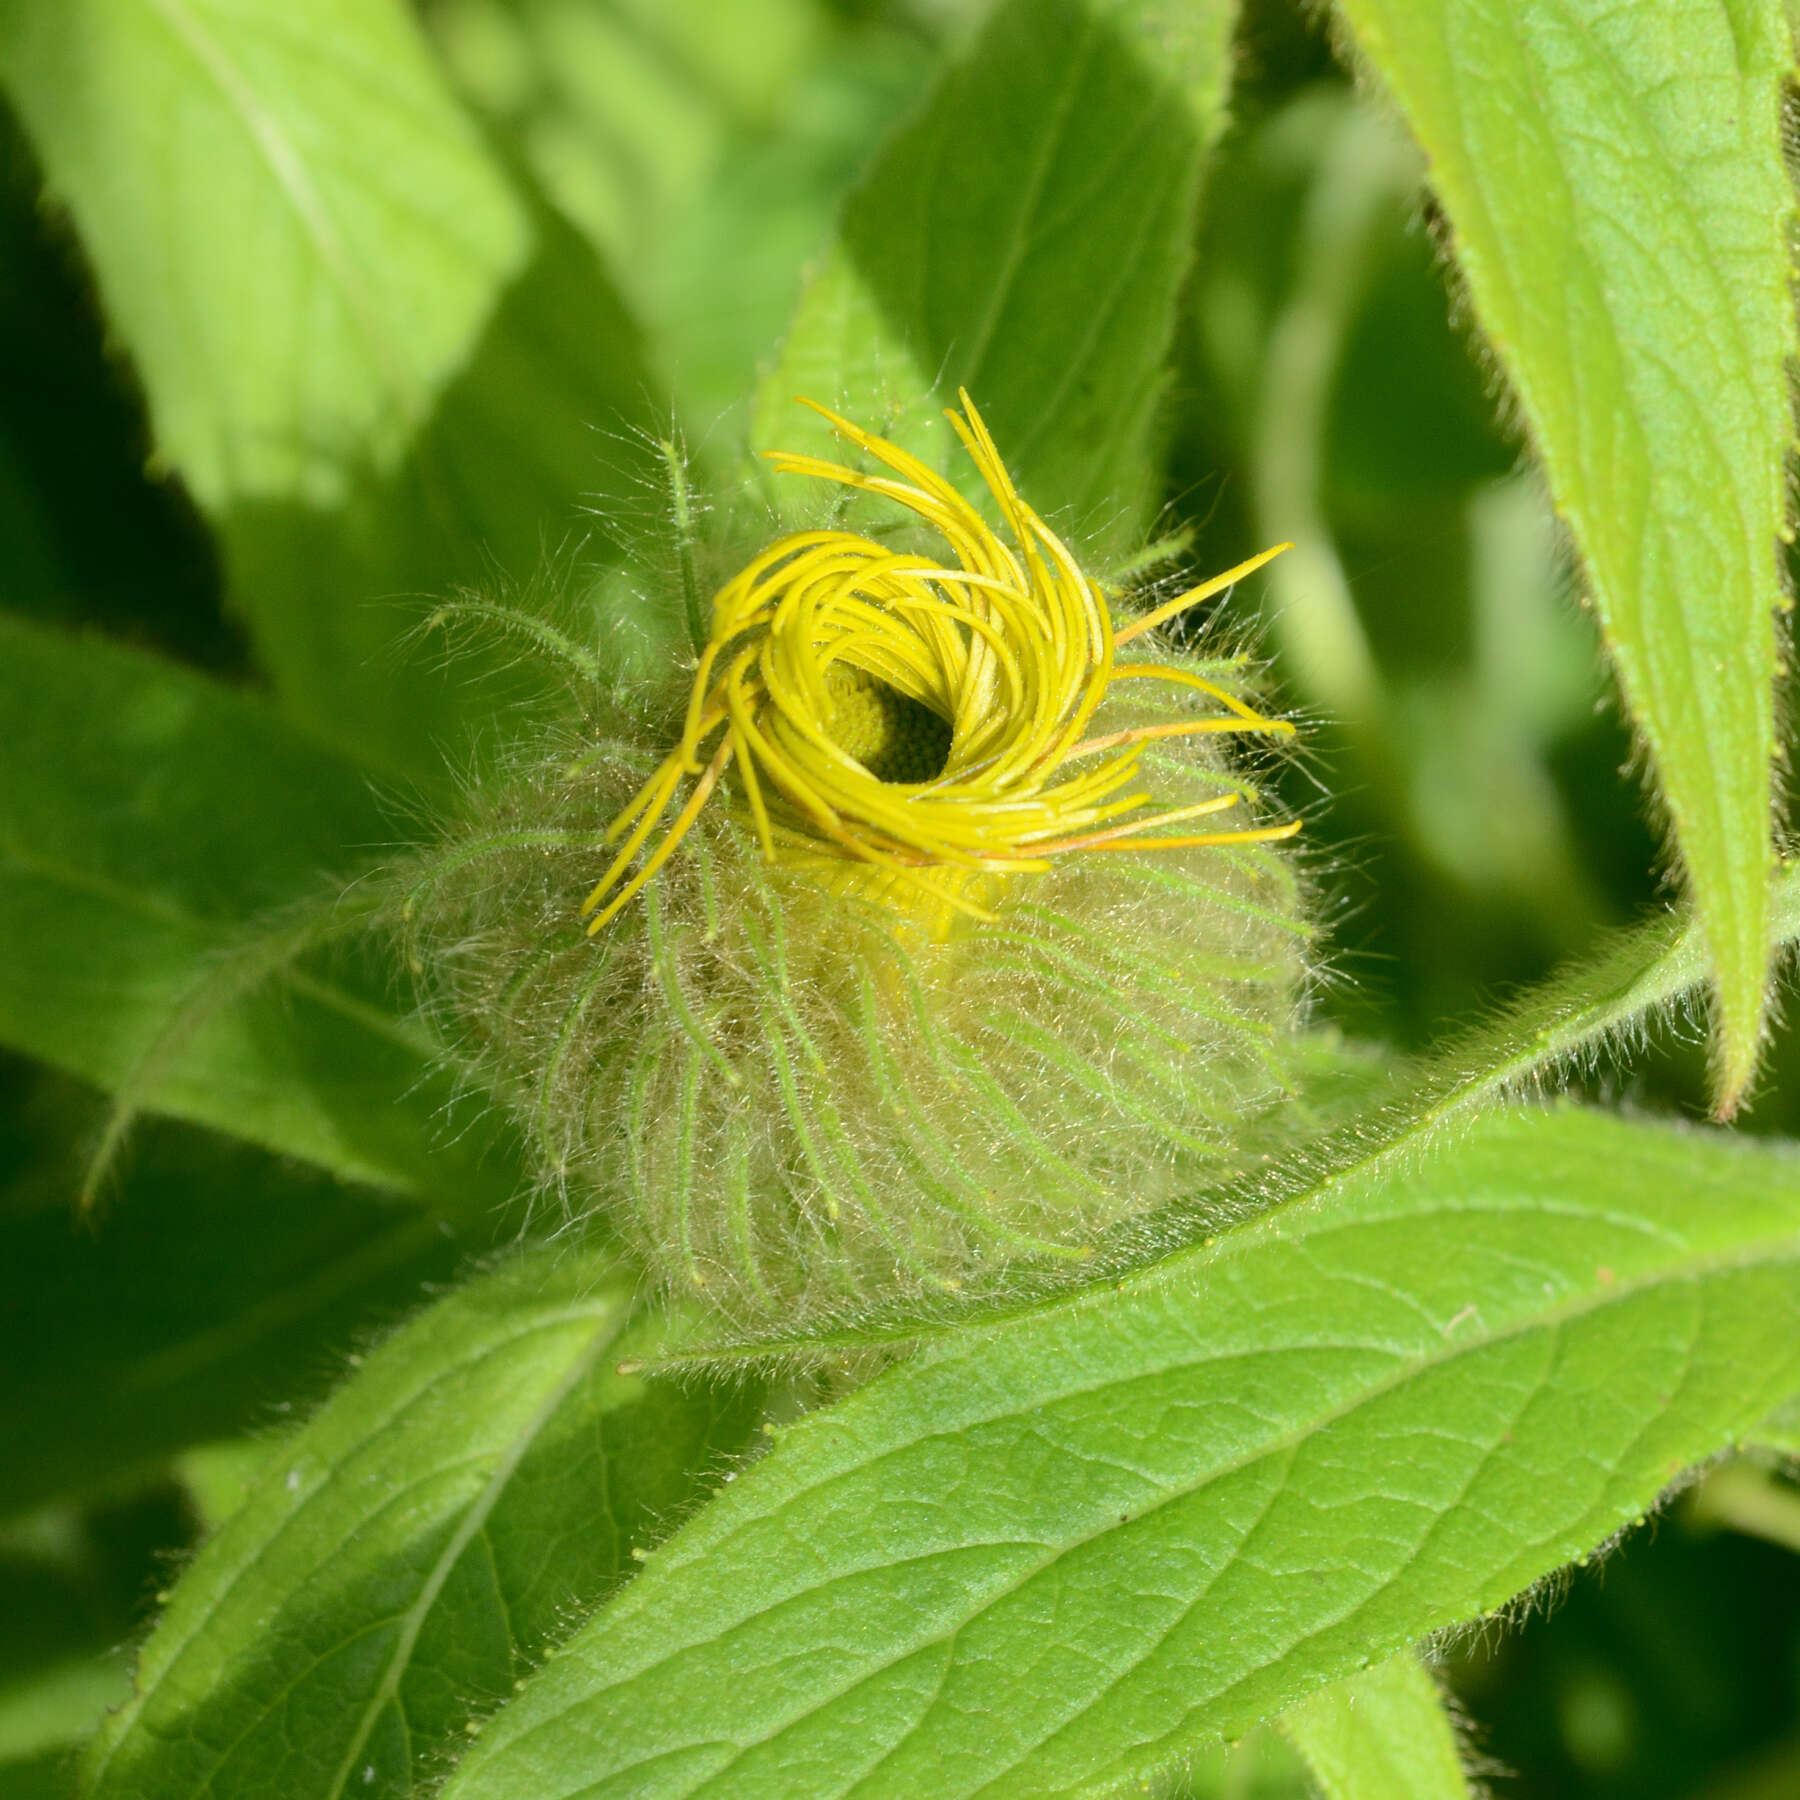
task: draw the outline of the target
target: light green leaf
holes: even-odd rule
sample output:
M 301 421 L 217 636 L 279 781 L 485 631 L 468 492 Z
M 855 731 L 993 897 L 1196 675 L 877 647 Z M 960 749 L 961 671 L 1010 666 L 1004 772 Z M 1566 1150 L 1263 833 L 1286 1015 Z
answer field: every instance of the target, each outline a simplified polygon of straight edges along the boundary
M 1800 1161 L 1736 1140 L 1566 1113 L 1498 1113 L 1414 1166 L 1336 1180 L 1158 1268 L 996 1327 L 963 1332 L 783 1433 L 772 1453 L 677 1537 L 485 1732 L 446 1792 L 446 1800 L 715 1796 L 1045 1795 L 1095 1791 L 1149 1776 L 1211 1738 L 1230 1737 L 1428 1632 L 1488 1612 L 1639 1517 L 1679 1472 L 1747 1429 L 1800 1379 Z
M 790 403 L 802 393 L 885 431 L 948 470 L 951 437 L 935 411 L 965 385 L 988 421 L 1022 491 L 1041 512 L 1068 511 L 1078 529 L 1129 539 L 1155 497 L 1148 439 L 1191 239 L 1193 205 L 1204 149 L 1219 126 L 1234 5 L 1137 0 L 1005 0 L 966 59 L 951 69 L 920 117 L 894 139 L 847 205 L 838 241 L 805 291 L 778 363 L 761 388 L 753 431 L 757 445 L 837 454 L 829 428 Z M 791 481 L 780 492 L 783 506 L 807 507 Z
M 283 1448 L 279 1440 L 262 1437 L 240 1436 L 213 1442 L 192 1444 L 171 1461 L 170 1470 L 206 1536 L 215 1532 L 244 1501 L 251 1485 Z
M 1303 1763 L 1289 1744 L 1275 1730 L 1265 1727 L 1251 1733 L 1231 1746 L 1219 1745 L 1198 1753 L 1188 1762 L 1185 1781 L 1171 1788 L 1171 1800 L 1318 1800 Z
M 1468 1800 L 1470 1789 L 1463 1773 L 1455 1733 L 1434 1680 L 1410 1650 L 1367 1671 L 1323 1687 L 1280 1718 L 1281 1729 L 1300 1752 L 1327 1800 Z
M 276 0 L 68 0 L 55 6 L 10 5 L 0 11 L 0 76 L 25 121 L 53 189 L 71 208 L 113 324 L 132 351 L 146 386 L 158 448 L 210 512 L 238 499 L 280 497 L 335 504 L 355 468 L 393 468 L 529 251 L 530 226 L 440 81 L 409 11 L 396 0 L 318 0 L 300 9 Z
M 1755 1443 L 1800 1458 L 1800 1394 L 1788 1400 L 1759 1425 L 1752 1438 Z
M 391 975 L 374 956 L 299 957 L 330 919 L 324 877 L 369 867 L 396 833 L 358 769 L 303 738 L 254 702 L 160 662 L 99 643 L 62 637 L 0 619 L 0 983 L 0 1041 L 109 1090 L 127 1089 L 134 1104 L 212 1126 L 357 1180 L 408 1194 L 432 1194 L 453 1210 L 502 1200 L 517 1183 L 476 1105 L 457 1098 L 424 1033 L 395 1010 Z M 248 925 L 269 907 L 316 906 L 248 936 Z
M 532 587 L 560 555 L 553 581 L 566 585 L 586 541 L 611 558 L 646 452 L 631 430 L 654 415 L 636 333 L 599 262 L 567 225 L 507 187 L 443 83 L 409 10 L 393 0 L 341 0 L 297 10 L 274 0 L 84 0 L 67 7 L 0 10 L 0 68 L 95 266 L 110 322 L 136 359 L 148 393 L 159 458 L 185 478 L 222 537 L 231 598 L 251 624 L 259 657 L 289 711 L 389 777 L 439 791 L 497 701 L 469 678 L 480 658 L 448 669 L 409 641 L 435 600 L 459 585 Z M 596 499 L 613 515 L 598 532 L 583 512 Z
M 233 594 L 255 624 L 258 647 L 290 709 L 327 739 L 431 792 L 444 791 L 447 767 L 464 768 L 474 747 L 492 749 L 494 718 L 533 694 L 528 680 L 496 675 L 496 661 L 424 630 L 437 602 L 463 588 L 506 597 L 532 610 L 577 608 L 583 637 L 672 624 L 646 602 L 627 620 L 584 601 L 596 565 L 614 561 L 625 543 L 666 554 L 667 524 L 646 489 L 655 384 L 644 368 L 637 334 L 599 261 L 568 225 L 546 212 L 538 215 L 537 248 L 399 464 L 391 470 L 363 469 L 342 503 L 320 506 L 301 496 L 241 499 L 218 520 Z
M 1421 143 L 1476 313 L 1509 377 L 1580 556 L 1629 708 L 1651 752 L 1658 788 L 1711 954 L 1717 994 L 1719 1108 L 1729 1113 L 1753 1074 L 1766 1006 L 1776 611 L 1783 598 L 1779 543 L 1785 527 L 1784 459 L 1793 435 L 1787 368 L 1796 351 L 1787 232 L 1794 202 L 1781 157 L 1780 100 L 1794 53 L 1780 9 L 1750 0 L 1679 0 L 1652 8 L 1610 8 L 1559 0 L 1496 9 L 1468 0 L 1342 0 L 1358 46 L 1392 91 Z
M 621 1354 L 655 1341 L 655 1317 L 632 1322 L 633 1280 L 592 1253 L 566 1249 L 528 1257 L 448 1297 L 383 1346 L 308 1428 L 289 1442 L 179 1583 L 141 1658 L 134 1701 L 107 1723 L 85 1766 L 89 1796 L 242 1795 L 397 1797 L 412 1794 L 479 1713 L 499 1701 L 570 1620 L 633 1567 L 632 1555 L 691 1494 L 698 1467 L 740 1447 L 756 1416 L 753 1399 L 654 1389 L 614 1371 Z

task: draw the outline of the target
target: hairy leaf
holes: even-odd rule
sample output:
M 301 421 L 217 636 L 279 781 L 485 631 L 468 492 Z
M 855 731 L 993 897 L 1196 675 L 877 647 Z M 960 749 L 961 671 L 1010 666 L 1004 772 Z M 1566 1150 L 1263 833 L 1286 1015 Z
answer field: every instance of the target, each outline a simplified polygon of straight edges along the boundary
M 482 1710 L 501 1700 L 568 1621 L 633 1568 L 632 1554 L 691 1493 L 698 1467 L 741 1446 L 756 1414 L 751 1400 L 654 1388 L 614 1372 L 620 1353 L 655 1340 L 655 1319 L 632 1322 L 632 1278 L 589 1252 L 532 1255 L 446 1298 L 382 1347 L 308 1428 L 288 1442 L 180 1582 L 140 1661 L 134 1701 L 107 1723 L 86 1764 L 84 1792 L 96 1797 L 188 1794 L 405 1797 Z
M 1169 5 L 1160 0 L 1007 0 L 966 59 L 952 68 L 919 118 L 895 138 L 847 205 L 838 241 L 805 292 L 778 364 L 762 385 L 754 431 L 758 445 L 836 454 L 830 428 L 790 404 L 801 393 L 893 434 L 949 470 L 951 438 L 935 410 L 965 385 L 985 415 L 1022 491 L 1040 511 L 1067 510 L 1084 530 L 1131 534 L 1152 497 L 1148 434 L 1190 246 L 1193 205 L 1203 152 L 1220 122 L 1233 5 Z M 782 503 L 805 508 L 795 483 L 786 483 Z
M 1433 1678 L 1410 1651 L 1321 1689 L 1281 1717 L 1281 1729 L 1299 1750 L 1327 1800 L 1467 1800 L 1471 1790 L 1464 1776 L 1454 1731 Z
M 1499 8 L 1476 0 L 1343 0 L 1357 44 L 1394 93 L 1420 141 L 1477 314 L 1508 374 L 1583 564 L 1630 711 L 1643 735 L 1716 974 L 1719 1106 L 1729 1113 L 1754 1070 L 1766 1002 L 1777 609 L 1784 597 L 1778 541 L 1785 526 L 1784 458 L 1793 435 L 1786 368 L 1796 352 L 1787 232 L 1793 201 L 1780 150 L 1780 91 L 1794 58 L 1782 10 L 1750 0 L 1676 0 L 1652 9 L 1595 7 L 1562 0 Z
M 269 1423 L 271 1410 L 312 1402 L 339 1371 L 347 1339 L 417 1304 L 426 1283 L 443 1280 L 493 1236 L 474 1220 L 455 1230 L 441 1215 L 351 1192 L 317 1172 L 168 1121 L 147 1123 L 96 1217 L 77 1218 L 71 1204 L 82 1171 L 61 1159 L 32 1170 L 0 1197 L 8 1216 L 8 1255 L 0 1261 L 0 1359 L 12 1377 L 0 1392 L 0 1517 L 125 1478 L 196 1442 Z
M 783 1434 L 773 1453 L 652 1559 L 648 1570 L 489 1727 L 446 1793 L 455 1800 L 687 1796 L 1065 1795 L 1145 1777 L 1206 1739 L 1233 1735 L 1428 1631 L 1487 1612 L 1637 1518 L 1680 1471 L 1745 1430 L 1800 1378 L 1800 1164 L 1781 1151 L 1574 1112 L 1495 1114 L 1415 1168 L 1343 1177 L 1157 1269 L 1003 1325 L 961 1333 Z
M 300 954 L 332 921 L 322 877 L 369 865 L 396 831 L 356 767 L 321 749 L 250 700 L 136 653 L 0 622 L 0 967 L 0 1040 L 145 1107 L 213 1126 L 359 1181 L 459 1204 L 488 1202 L 515 1185 L 492 1135 L 453 1094 L 422 1033 L 395 1008 L 389 973 L 359 957 L 307 958 Z M 266 909 L 310 903 L 267 926 L 249 927 Z

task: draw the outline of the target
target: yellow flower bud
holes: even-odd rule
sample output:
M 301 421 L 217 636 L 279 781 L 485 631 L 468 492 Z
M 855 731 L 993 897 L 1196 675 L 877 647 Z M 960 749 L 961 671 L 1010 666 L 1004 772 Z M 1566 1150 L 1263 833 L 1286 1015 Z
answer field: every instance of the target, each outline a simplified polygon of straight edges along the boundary
M 1227 1158 L 1247 1116 L 1279 1096 L 1309 934 L 1292 867 L 1275 845 L 1297 826 L 1258 817 L 1224 741 L 1291 734 L 1231 689 L 1232 665 L 1205 665 L 1160 643 L 1154 627 L 1257 567 L 1270 551 L 1136 619 L 1116 623 L 1103 592 L 1017 492 L 967 395 L 951 420 L 992 498 L 999 530 L 947 481 L 890 443 L 826 414 L 882 473 L 782 453 L 775 467 L 882 497 L 928 527 L 937 544 L 925 553 L 844 529 L 798 532 L 773 543 L 719 590 L 684 711 L 660 750 L 627 727 L 571 759 L 560 753 L 420 878 L 424 956 L 465 1035 L 499 1069 L 548 1176 L 581 1206 L 606 1210 L 660 1277 L 746 1326 L 998 1283 L 1020 1265 L 1079 1261 L 1106 1227 L 1190 1191 Z

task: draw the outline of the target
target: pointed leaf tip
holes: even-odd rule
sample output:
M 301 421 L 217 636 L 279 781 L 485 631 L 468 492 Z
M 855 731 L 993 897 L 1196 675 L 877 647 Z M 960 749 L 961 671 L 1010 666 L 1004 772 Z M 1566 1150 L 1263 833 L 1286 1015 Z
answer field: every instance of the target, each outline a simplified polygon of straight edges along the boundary
M 1392 91 L 1425 151 L 1474 310 L 1508 376 L 1582 566 L 1713 962 L 1716 1111 L 1724 1118 L 1740 1104 L 1756 1069 L 1766 1010 L 1777 612 L 1787 603 L 1777 545 L 1789 528 L 1784 463 L 1794 432 L 1787 371 L 1797 353 L 1787 238 L 1795 202 L 1780 148 L 1782 93 L 1794 52 L 1780 9 L 1671 0 L 1648 31 L 1638 8 L 1494 8 L 1473 0 L 1343 0 L 1359 49 Z

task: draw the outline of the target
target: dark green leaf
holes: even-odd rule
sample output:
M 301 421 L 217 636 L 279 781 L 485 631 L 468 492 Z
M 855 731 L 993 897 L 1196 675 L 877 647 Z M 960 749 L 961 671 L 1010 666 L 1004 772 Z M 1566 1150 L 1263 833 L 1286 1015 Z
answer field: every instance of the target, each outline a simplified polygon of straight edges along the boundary
M 0 1764 L 0 1800 L 68 1800 L 73 1792 L 73 1777 L 67 1752 L 53 1751 L 45 1755 L 14 1763 Z
M 125 1478 L 191 1444 L 259 1425 L 324 1391 L 354 1334 L 415 1305 L 426 1282 L 447 1279 L 470 1252 L 491 1240 L 476 1221 L 455 1233 L 441 1216 L 352 1193 L 327 1178 L 234 1143 L 161 1121 L 146 1124 L 97 1216 L 83 1220 L 72 1212 L 80 1166 L 47 1169 L 47 1202 L 7 1212 L 7 1255 L 0 1263 L 0 1359 L 11 1376 L 0 1396 L 0 1517 Z
M 374 957 L 303 958 L 299 953 L 332 919 L 324 876 L 370 866 L 395 832 L 358 770 L 282 724 L 256 703 L 149 658 L 0 621 L 0 970 L 0 1040 L 109 1090 L 126 1088 L 133 1103 L 222 1129 L 356 1180 L 466 1206 L 504 1197 L 516 1185 L 503 1156 L 482 1167 L 495 1135 L 485 1125 L 468 1137 L 474 1109 L 457 1102 L 424 1034 L 395 1008 L 391 976 Z M 299 906 L 272 925 L 250 929 L 265 908 Z
M 58 1511 L 15 1523 L 0 1536 L 0 1615 L 8 1622 L 0 1652 L 0 1777 L 7 1765 L 50 1757 L 86 1740 L 107 1708 L 122 1701 L 128 1688 L 126 1659 L 114 1653 L 117 1640 L 133 1623 L 135 1591 L 121 1597 L 92 1539 L 78 1513 Z

